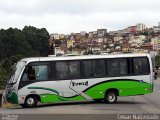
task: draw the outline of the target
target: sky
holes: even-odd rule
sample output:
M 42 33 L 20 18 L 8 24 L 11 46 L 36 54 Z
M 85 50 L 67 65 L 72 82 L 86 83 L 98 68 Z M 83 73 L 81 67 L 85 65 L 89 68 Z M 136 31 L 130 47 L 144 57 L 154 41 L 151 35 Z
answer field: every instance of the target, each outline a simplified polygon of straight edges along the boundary
M 124 29 L 125 28 L 132 25 L 136 25 L 138 23 L 144 23 L 148 27 L 157 26 L 160 21 L 160 0 L 0 0 L 0 29 L 8 29 L 9 27 L 23 29 L 24 25 L 33 26 L 39 28 L 46 28 L 51 35 L 51 33 L 68 34 L 74 32 L 87 31 L 85 32 L 94 31 L 98 29 L 104 28 L 108 30 L 108 31 Z

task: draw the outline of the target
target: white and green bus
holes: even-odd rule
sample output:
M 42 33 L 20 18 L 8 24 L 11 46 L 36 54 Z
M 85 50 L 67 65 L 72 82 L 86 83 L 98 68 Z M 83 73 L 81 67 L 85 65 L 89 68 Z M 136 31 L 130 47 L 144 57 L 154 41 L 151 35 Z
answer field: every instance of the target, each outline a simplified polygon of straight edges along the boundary
M 153 92 L 153 83 L 152 62 L 149 54 L 119 54 L 117 55 L 95 55 L 77 56 L 55 57 L 44 57 L 28 58 L 20 60 L 16 65 L 14 70 L 8 81 L 6 88 L 6 97 L 9 102 L 19 104 L 24 107 L 33 107 L 37 106 L 38 102 L 43 103 L 53 103 L 69 101 L 91 101 L 102 100 L 107 103 L 113 103 L 117 101 L 117 96 L 131 96 L 148 94 Z

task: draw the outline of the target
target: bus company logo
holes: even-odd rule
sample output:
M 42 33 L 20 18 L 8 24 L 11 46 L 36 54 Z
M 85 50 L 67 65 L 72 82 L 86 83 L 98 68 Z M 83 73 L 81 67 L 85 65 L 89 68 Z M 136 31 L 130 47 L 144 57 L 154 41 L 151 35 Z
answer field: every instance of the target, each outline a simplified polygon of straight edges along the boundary
M 73 87 L 76 86 L 82 86 L 80 85 L 88 86 L 88 81 L 84 82 L 82 82 L 76 83 L 77 82 L 72 82 Z

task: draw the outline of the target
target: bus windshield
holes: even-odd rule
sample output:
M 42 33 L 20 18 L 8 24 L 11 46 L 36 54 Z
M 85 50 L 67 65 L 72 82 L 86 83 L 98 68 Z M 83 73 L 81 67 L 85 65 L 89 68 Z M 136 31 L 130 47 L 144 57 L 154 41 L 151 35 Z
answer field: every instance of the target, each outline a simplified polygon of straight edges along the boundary
M 16 83 L 18 79 L 20 74 L 24 67 L 26 63 L 26 61 L 21 61 L 19 62 L 13 66 L 13 69 L 11 74 L 7 83 L 10 84 Z

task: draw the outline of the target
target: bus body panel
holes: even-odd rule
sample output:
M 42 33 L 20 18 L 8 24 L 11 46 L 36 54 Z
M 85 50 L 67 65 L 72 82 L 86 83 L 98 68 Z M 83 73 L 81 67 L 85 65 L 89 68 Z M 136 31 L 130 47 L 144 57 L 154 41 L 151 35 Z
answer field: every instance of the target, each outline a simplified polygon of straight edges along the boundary
M 92 98 L 93 99 L 92 100 L 97 99 L 103 99 L 105 95 L 105 93 L 108 89 L 112 89 L 113 88 L 118 90 L 119 92 L 119 96 L 129 96 L 138 95 L 147 94 L 152 92 L 152 85 L 150 82 L 150 75 L 147 75 L 143 76 L 134 76 L 119 78 L 120 77 L 106 78 L 98 78 L 88 79 L 72 80 L 72 82 L 71 81 L 70 80 L 58 81 L 41 82 L 30 84 L 19 90 L 18 94 L 19 98 L 19 103 L 21 103 L 21 105 L 24 101 L 25 100 L 20 98 L 25 98 L 27 95 L 34 94 L 40 95 L 41 101 L 43 103 L 55 102 L 72 101 L 78 101 L 91 100 L 91 99 L 88 99 L 82 96 L 81 93 L 83 93 Z M 86 86 L 85 84 L 74 86 L 72 84 L 73 81 L 75 83 L 84 83 L 88 82 Z

